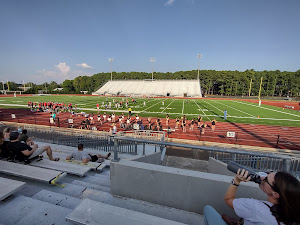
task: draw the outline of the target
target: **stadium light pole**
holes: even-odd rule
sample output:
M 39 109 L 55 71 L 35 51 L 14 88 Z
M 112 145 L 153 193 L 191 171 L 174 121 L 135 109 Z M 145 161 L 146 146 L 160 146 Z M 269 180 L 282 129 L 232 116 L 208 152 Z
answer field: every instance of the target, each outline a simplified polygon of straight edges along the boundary
M 200 79 L 200 58 L 203 56 L 199 53 L 197 54 L 198 58 L 198 70 L 197 79 L 199 83 L 200 87 L 200 97 L 202 97 L 202 93 Z
M 153 65 L 155 61 L 156 63 L 156 58 L 155 57 L 151 57 L 150 60 L 150 61 L 152 64 L 152 82 L 153 80 Z
M 111 82 L 112 80 L 112 62 L 115 60 L 113 58 L 109 58 L 110 65 L 111 75 Z
M 197 78 L 199 81 L 200 77 L 200 59 L 202 55 L 199 53 L 198 55 L 197 53 L 198 59 L 198 73 Z

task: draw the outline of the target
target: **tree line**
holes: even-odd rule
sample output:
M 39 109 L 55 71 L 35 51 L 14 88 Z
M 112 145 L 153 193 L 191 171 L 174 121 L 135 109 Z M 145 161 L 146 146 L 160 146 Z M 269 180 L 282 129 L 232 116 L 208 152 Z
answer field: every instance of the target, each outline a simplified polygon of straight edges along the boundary
M 300 70 L 295 72 L 281 71 L 256 71 L 252 70 L 240 71 L 226 71 L 204 70 L 200 70 L 200 82 L 203 95 L 241 96 L 249 96 L 250 85 L 251 88 L 250 96 L 258 96 L 260 87 L 261 77 L 262 79 L 261 96 L 276 96 L 281 97 L 285 96 L 296 97 L 300 97 Z M 82 91 L 88 91 L 89 94 L 97 90 L 108 81 L 112 78 L 110 73 L 98 73 L 91 76 L 79 76 L 72 80 L 66 80 L 61 84 L 54 82 L 46 83 L 39 85 L 31 83 L 25 86 L 31 85 L 33 87 L 25 93 L 38 93 L 39 90 L 43 90 L 44 93 L 60 93 L 69 94 L 82 93 Z M 197 79 L 197 70 L 190 71 L 178 71 L 173 73 L 167 72 L 168 73 L 156 72 L 154 74 L 154 79 L 159 80 L 186 80 Z M 136 72 L 113 72 L 113 80 L 143 80 L 152 78 L 152 73 Z M 19 85 L 13 82 L 8 83 L 11 91 L 18 90 Z M 60 87 L 64 89 L 60 91 L 54 89 Z M 5 89 L 7 89 L 7 83 L 4 83 Z

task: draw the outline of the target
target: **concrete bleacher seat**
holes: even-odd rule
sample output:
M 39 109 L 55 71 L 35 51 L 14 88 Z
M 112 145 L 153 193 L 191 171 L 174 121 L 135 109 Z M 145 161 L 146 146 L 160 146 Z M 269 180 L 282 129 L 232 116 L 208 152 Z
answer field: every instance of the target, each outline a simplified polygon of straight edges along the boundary
M 61 160 L 59 161 L 51 161 L 47 159 L 42 159 L 44 160 L 40 160 L 32 161 L 30 165 L 36 167 L 44 168 L 53 170 L 57 170 L 69 173 L 70 174 L 77 175 L 81 177 L 82 177 L 88 172 L 91 170 L 91 167 L 78 164 L 72 164 Z
M 117 224 L 130 225 L 134 224 L 147 225 L 153 224 L 168 225 L 178 225 L 184 223 L 181 223 L 165 219 L 138 212 L 110 205 L 99 202 L 93 201 L 89 199 L 84 199 L 79 206 L 76 207 L 75 210 L 66 217 L 67 220 L 78 224 L 100 224 L 113 225 Z
M 66 175 L 66 173 L 61 171 L 57 171 L 48 169 L 40 168 L 32 166 L 26 165 L 10 162 L 5 161 L 1 161 L 0 166 L 0 172 L 6 174 L 22 177 L 48 183 L 51 184 L 51 182 L 55 180 L 57 181 Z
M 202 97 L 200 84 L 198 80 L 156 80 L 152 81 L 138 80 L 125 80 L 123 81 L 110 81 L 103 85 L 100 89 L 93 93 L 95 95 L 102 95 L 106 94 L 111 95 L 139 95 L 144 96 L 142 95 L 159 96 L 167 96 L 168 95 L 174 97 L 183 97 L 185 94 L 189 97 Z
M 20 189 L 25 185 L 25 182 L 22 182 L 14 180 L 4 178 L 0 177 L 0 201 L 1 201 L 7 197 L 11 195 Z

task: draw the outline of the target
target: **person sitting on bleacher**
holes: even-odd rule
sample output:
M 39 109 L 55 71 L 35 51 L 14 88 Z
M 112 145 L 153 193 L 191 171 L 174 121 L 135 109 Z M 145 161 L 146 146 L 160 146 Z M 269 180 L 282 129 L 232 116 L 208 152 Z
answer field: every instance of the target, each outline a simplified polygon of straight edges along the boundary
M 32 137 L 28 137 L 27 132 L 27 131 L 25 128 L 22 132 L 22 133 L 19 138 L 19 141 L 22 142 L 23 142 L 29 145 L 29 146 L 34 145 L 34 143 Z
M 100 154 L 93 155 L 88 153 L 82 150 L 84 149 L 83 144 L 78 144 L 78 150 L 73 152 L 73 153 L 66 157 L 66 160 L 69 160 L 73 158 L 75 160 L 82 160 L 83 163 L 88 163 L 89 161 L 96 162 L 100 159 L 108 159 L 111 154 L 112 153 L 109 153 L 105 156 L 103 156 Z
M 53 158 L 52 153 L 51 147 L 49 146 L 45 146 L 39 149 L 37 144 L 32 145 L 32 147 L 26 144 L 19 141 L 19 133 L 15 131 L 14 131 L 10 133 L 10 141 L 7 145 L 6 147 L 6 151 L 8 151 L 9 157 L 10 160 L 14 161 L 15 159 L 21 161 L 25 161 L 25 163 L 30 163 L 30 159 L 37 157 L 43 153 L 45 150 L 51 162 L 52 161 L 57 161 L 60 159 L 58 158 Z
M 4 132 L 0 132 L 0 158 L 8 158 L 9 154 L 8 155 L 8 151 L 6 151 L 6 147 L 7 145 L 10 141 L 9 139 L 11 130 L 10 128 L 6 128 L 2 131 Z

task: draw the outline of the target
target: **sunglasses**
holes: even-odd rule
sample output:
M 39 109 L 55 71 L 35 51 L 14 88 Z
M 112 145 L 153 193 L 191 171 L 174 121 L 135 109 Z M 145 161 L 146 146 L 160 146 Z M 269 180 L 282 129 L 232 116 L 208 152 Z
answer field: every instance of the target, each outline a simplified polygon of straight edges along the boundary
M 276 191 L 275 190 L 274 186 L 269 183 L 267 175 L 263 180 L 263 182 L 266 182 L 272 189 L 272 190 Z

